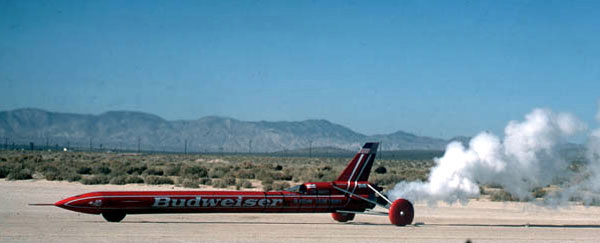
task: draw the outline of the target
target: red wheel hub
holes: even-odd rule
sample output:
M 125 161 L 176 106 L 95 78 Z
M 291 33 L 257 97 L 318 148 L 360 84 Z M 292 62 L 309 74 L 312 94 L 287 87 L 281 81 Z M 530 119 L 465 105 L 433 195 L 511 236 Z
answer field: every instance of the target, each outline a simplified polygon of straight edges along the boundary
M 400 198 L 394 201 L 391 206 L 389 210 L 389 218 L 391 223 L 398 226 L 404 226 L 412 223 L 414 216 L 414 210 L 413 206 L 411 202 L 405 199 Z

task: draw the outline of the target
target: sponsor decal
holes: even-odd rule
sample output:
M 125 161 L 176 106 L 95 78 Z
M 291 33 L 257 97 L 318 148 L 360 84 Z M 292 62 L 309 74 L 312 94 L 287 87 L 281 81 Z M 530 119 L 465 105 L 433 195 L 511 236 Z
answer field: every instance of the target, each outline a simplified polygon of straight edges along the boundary
M 238 197 L 234 199 L 232 198 L 204 198 L 200 197 L 190 198 L 181 198 L 159 197 L 154 197 L 153 207 L 203 207 L 207 208 L 220 207 L 257 207 L 255 206 L 264 207 L 275 207 L 279 206 L 283 203 L 283 199 L 266 199 L 248 198 Z
M 309 199 L 293 199 L 293 203 L 296 204 L 309 204 L 309 205 L 313 203 L 313 200 Z
M 92 206 L 99 207 L 102 205 L 102 200 L 96 200 L 92 201 L 88 201 L 90 202 L 88 204 Z
M 333 204 L 340 204 L 344 201 L 337 199 L 332 199 L 331 202 Z

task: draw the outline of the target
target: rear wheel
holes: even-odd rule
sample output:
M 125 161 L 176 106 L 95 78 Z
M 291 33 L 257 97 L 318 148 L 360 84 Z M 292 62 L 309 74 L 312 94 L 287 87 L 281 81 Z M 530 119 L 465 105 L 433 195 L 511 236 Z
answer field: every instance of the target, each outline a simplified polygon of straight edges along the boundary
M 391 223 L 397 226 L 404 226 L 412 223 L 414 216 L 414 210 L 413 206 L 411 202 L 405 199 L 400 198 L 394 201 L 391 206 L 389 210 L 389 219 Z
M 109 222 L 119 222 L 123 220 L 125 218 L 126 214 L 123 212 L 104 212 L 106 213 L 102 213 L 102 215 L 105 220 Z
M 340 222 L 345 222 L 350 221 L 354 219 L 355 215 L 354 213 L 339 213 L 335 212 L 337 213 L 331 213 L 332 218 L 337 221 Z

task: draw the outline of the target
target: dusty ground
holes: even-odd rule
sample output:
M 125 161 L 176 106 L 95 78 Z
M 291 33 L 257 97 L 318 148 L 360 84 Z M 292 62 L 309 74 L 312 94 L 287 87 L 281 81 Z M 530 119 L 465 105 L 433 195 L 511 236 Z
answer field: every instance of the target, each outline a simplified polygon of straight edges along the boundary
M 590 207 L 574 206 L 558 210 L 542 208 L 522 203 L 503 203 L 484 201 L 471 201 L 467 206 L 455 205 L 440 205 L 434 209 L 423 205 L 415 205 L 417 226 L 397 227 L 389 225 L 387 217 L 360 215 L 351 223 L 336 223 L 326 214 L 246 214 L 240 215 L 222 214 L 158 215 L 128 215 L 122 223 L 106 223 L 101 216 L 80 214 L 53 207 L 35 207 L 26 205 L 30 203 L 51 203 L 67 197 L 86 192 L 101 190 L 181 190 L 170 186 L 151 186 L 139 185 L 117 186 L 108 185 L 86 186 L 76 183 L 37 181 L 0 181 L 0 242 L 204 242 L 208 241 L 245 242 L 368 242 L 392 241 L 399 242 L 465 242 L 468 238 L 475 242 L 597 242 L 600 237 L 600 207 Z

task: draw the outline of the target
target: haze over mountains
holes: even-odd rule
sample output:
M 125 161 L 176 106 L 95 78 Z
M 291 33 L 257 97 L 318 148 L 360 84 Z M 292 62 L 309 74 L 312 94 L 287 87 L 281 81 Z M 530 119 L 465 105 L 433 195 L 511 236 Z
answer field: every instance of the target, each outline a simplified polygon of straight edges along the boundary
M 356 150 L 366 141 L 382 141 L 383 150 L 443 150 L 448 140 L 419 136 L 401 131 L 389 134 L 374 135 L 370 136 L 358 133 L 348 128 L 326 120 L 282 121 L 276 122 L 262 121 L 254 122 L 237 120 L 233 118 L 210 116 L 194 120 L 186 120 L 168 121 L 156 115 L 141 112 L 121 111 L 112 111 L 96 115 L 51 112 L 38 109 L 19 109 L 0 112 L 0 135 L 2 144 L 28 144 L 32 142 L 38 145 L 82 147 L 89 147 L 91 141 L 93 148 L 136 150 L 139 145 L 142 150 L 183 152 L 187 141 L 187 152 L 270 152 L 308 148 L 329 147 L 352 150 Z

